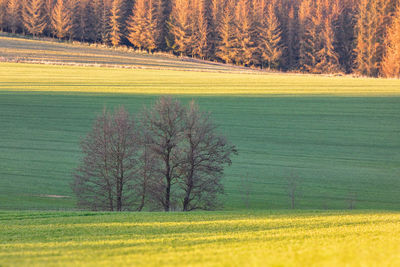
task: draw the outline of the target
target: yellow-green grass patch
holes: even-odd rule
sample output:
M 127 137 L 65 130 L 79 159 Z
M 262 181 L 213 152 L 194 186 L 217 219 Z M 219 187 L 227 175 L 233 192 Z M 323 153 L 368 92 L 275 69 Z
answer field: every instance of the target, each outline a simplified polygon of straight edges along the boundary
M 209 95 L 314 95 L 377 96 L 400 95 L 400 80 L 388 79 L 359 78 L 345 77 L 334 77 L 313 75 L 285 74 L 229 73 L 165 70 L 107 68 L 95 67 L 61 66 L 9 63 L 0 63 L 0 90 L 7 91 L 31 91 L 64 92 L 111 93 L 150 94 Z
M 91 266 L 107 266 L 111 265 L 132 266 L 184 266 L 345 266 L 396 266 L 400 264 L 400 214 L 391 212 L 255 212 L 193 213 L 189 214 L 177 213 L 170 214 L 154 213 L 125 213 L 119 214 L 105 213 L 101 214 L 77 212 L 73 213 L 3 212 L 0 216 L 0 261 L 4 266 L 39 265 L 54 266 L 58 265 Z

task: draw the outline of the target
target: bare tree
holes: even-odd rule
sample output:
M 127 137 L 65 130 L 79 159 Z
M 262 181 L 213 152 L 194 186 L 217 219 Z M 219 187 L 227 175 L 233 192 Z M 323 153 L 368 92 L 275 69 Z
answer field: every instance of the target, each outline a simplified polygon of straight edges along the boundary
M 355 204 L 357 199 L 357 193 L 354 191 L 349 191 L 346 197 L 348 204 L 348 209 L 353 210 L 355 208 Z
M 145 208 L 151 210 L 163 209 L 164 211 L 179 210 L 189 211 L 197 209 L 209 210 L 218 206 L 218 194 L 223 192 L 222 178 L 225 166 L 231 164 L 231 155 L 237 153 L 236 148 L 227 141 L 225 137 L 218 134 L 215 126 L 208 113 L 200 112 L 199 107 L 192 101 L 187 109 L 177 100 L 167 97 L 161 97 L 152 108 L 144 110 L 141 117 L 141 124 L 138 128 L 123 107 L 111 114 L 105 110 L 97 119 L 92 130 L 82 142 L 81 146 L 84 154 L 84 158 L 75 174 L 75 178 L 72 188 L 78 197 L 78 206 L 95 210 L 108 210 L 112 211 L 131 210 L 141 211 Z
M 172 185 L 177 182 L 178 176 L 178 168 L 181 163 L 180 160 L 180 150 L 179 145 L 182 141 L 184 130 L 184 109 L 179 101 L 175 100 L 170 97 L 161 97 L 151 109 L 147 109 L 143 112 L 142 121 L 144 130 L 149 133 L 149 141 L 153 155 L 162 162 L 158 168 L 159 178 L 152 185 L 152 195 L 161 205 L 165 211 L 170 211 L 171 203 L 171 193 Z
M 293 171 L 292 170 L 288 178 L 287 179 L 287 186 L 288 194 L 290 198 L 291 204 L 291 208 L 294 209 L 295 209 L 296 205 L 296 201 L 300 194 L 300 185 L 302 181 L 301 177 L 296 173 Z
M 198 105 L 192 100 L 187 110 L 185 118 L 185 128 L 182 153 L 183 158 L 181 162 L 180 169 L 181 176 L 179 180 L 180 187 L 184 191 L 183 206 L 184 211 L 199 209 L 207 210 L 216 207 L 217 203 L 217 194 L 223 192 L 223 186 L 221 182 L 224 170 L 224 166 L 232 163 L 230 158 L 232 153 L 237 153 L 236 148 L 228 143 L 225 137 L 217 134 L 216 127 L 211 121 L 209 113 L 200 112 Z
M 357 181 L 358 180 L 353 177 L 350 177 L 347 182 L 347 193 L 345 196 L 345 200 L 348 204 L 348 209 L 352 210 L 355 209 L 355 205 L 357 200 L 357 192 L 360 187 Z
M 112 114 L 108 112 L 104 109 L 102 115 L 97 118 L 92 130 L 82 142 L 81 147 L 84 154 L 84 157 L 75 174 L 75 179 L 72 185 L 72 189 L 76 193 L 78 200 L 78 206 L 95 210 L 102 210 L 119 211 L 131 208 L 133 198 L 132 193 L 133 182 L 135 177 L 135 165 L 137 150 L 135 127 L 134 122 L 122 106 Z
M 152 188 L 154 189 L 152 186 L 156 183 L 159 178 L 158 176 L 157 167 L 161 163 L 154 155 L 151 148 L 151 137 L 149 133 L 145 130 L 140 130 L 140 152 L 137 164 L 137 173 L 136 184 L 135 188 L 138 199 L 138 206 L 137 211 L 142 211 L 147 202 L 154 200 L 151 196 Z

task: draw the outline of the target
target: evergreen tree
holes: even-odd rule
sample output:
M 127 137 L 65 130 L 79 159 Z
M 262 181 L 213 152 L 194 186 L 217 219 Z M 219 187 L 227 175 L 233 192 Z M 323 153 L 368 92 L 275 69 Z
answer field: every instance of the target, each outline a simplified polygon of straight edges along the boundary
M 170 16 L 172 8 L 172 0 L 159 0 L 153 4 L 155 4 L 155 12 L 157 17 L 158 38 L 158 48 L 164 50 L 170 50 L 170 45 L 172 45 L 167 42 L 171 39 L 169 33 L 169 24 Z
M 316 57 L 317 53 L 316 49 L 317 38 L 317 34 L 314 16 L 315 12 L 313 0 L 303 0 L 299 8 L 299 64 L 300 69 L 304 71 L 313 72 L 315 66 L 317 62 L 317 58 Z
M 140 49 L 146 48 L 145 34 L 147 23 L 146 24 L 147 15 L 146 0 L 136 0 L 133 8 L 132 15 L 130 19 L 127 24 L 127 38 L 131 44 Z
M 234 39 L 235 59 L 236 63 L 243 65 L 250 66 L 252 62 L 254 50 L 255 50 L 254 42 L 253 38 L 254 26 L 252 18 L 254 17 L 251 11 L 250 0 L 239 0 L 236 5 L 235 12 L 235 29 L 234 33 L 235 35 Z
M 155 9 L 155 15 L 154 13 L 157 23 L 157 35 L 158 33 L 157 45 L 158 49 L 165 50 L 167 47 L 166 42 L 167 30 L 167 22 L 166 24 L 167 13 L 169 17 L 169 15 L 170 9 L 166 10 L 166 5 L 163 0 L 157 0 L 154 5 Z
M 123 2 L 122 0 L 113 0 L 112 5 L 110 19 L 109 21 L 110 25 L 110 40 L 112 45 L 115 46 L 119 45 L 121 41 L 121 37 L 122 25 L 121 18 Z
M 335 35 L 336 45 L 335 45 L 338 55 L 341 68 L 344 72 L 349 73 L 353 70 L 354 67 L 355 55 L 354 51 L 355 47 L 355 33 L 356 13 L 357 7 L 355 3 L 356 0 L 343 0 L 339 2 L 341 8 L 339 12 L 337 20 L 333 22 L 335 26 Z
M 10 0 L 8 1 L 7 10 L 7 23 L 9 28 L 14 35 L 17 31 L 20 25 L 21 21 L 20 17 L 21 15 L 21 8 L 20 1 L 18 0 Z
M 299 30 L 298 12 L 301 1 L 285 0 L 275 0 L 275 14 L 277 18 L 280 28 L 281 34 L 281 44 L 283 52 L 279 64 L 279 68 L 283 70 L 288 70 L 298 68 L 299 46 Z
M 219 34 L 218 30 L 220 26 L 221 4 L 221 0 L 208 0 L 207 4 L 208 8 L 206 8 L 207 14 L 206 18 L 207 18 L 207 26 L 208 34 L 207 32 L 208 48 L 208 54 L 214 59 L 217 52 L 217 47 L 220 40 L 219 39 Z
M 61 39 L 67 37 L 70 33 L 72 29 L 72 18 L 70 10 L 66 7 L 65 2 L 65 0 L 57 0 L 57 2 L 53 10 L 52 15 L 52 24 L 54 33 L 57 37 Z
M 35 36 L 42 33 L 46 25 L 44 18 L 42 14 L 42 0 L 26 0 L 25 5 L 23 9 L 23 23 L 28 32 L 34 36 Z
M 300 67 L 305 71 L 313 73 L 332 73 L 340 71 L 339 57 L 335 47 L 336 42 L 334 25 L 338 15 L 338 0 L 329 1 L 327 0 L 319 0 L 315 1 L 305 0 L 300 6 L 299 15 L 301 32 L 300 37 Z
M 257 44 L 258 54 L 261 56 L 259 61 L 262 67 L 266 66 L 269 68 L 277 68 L 282 55 L 281 34 L 280 26 L 277 18 L 275 14 L 274 6 L 274 2 L 269 2 L 268 4 L 266 0 L 261 0 L 258 9 L 261 15 L 257 16 L 257 20 L 259 20 L 258 29 L 257 28 L 258 35 Z
M 235 4 L 234 0 L 226 0 L 223 10 L 221 11 L 219 27 L 218 28 L 218 41 L 215 56 L 221 60 L 226 63 L 231 63 L 235 61 L 236 57 L 235 45 L 237 42 L 234 33 L 235 28 L 234 9 Z
M 382 75 L 389 78 L 400 78 L 400 3 L 394 16 L 394 19 L 391 26 L 388 31 L 386 43 L 386 52 L 382 64 Z
M 45 23 L 46 21 L 45 31 L 44 29 L 45 34 L 50 35 L 51 35 L 54 33 L 52 23 L 52 11 L 54 7 L 55 3 L 54 0 L 44 0 L 43 9 L 43 13 Z
M 3 31 L 6 27 L 7 23 L 6 25 L 7 19 L 6 21 L 7 11 L 6 13 L 7 7 L 7 0 L 0 0 L 0 31 Z
M 161 1 L 159 0 L 148 0 L 147 12 L 146 19 L 146 25 L 147 25 L 145 33 L 146 47 L 147 51 L 152 51 L 156 49 L 157 47 L 157 43 L 161 45 L 160 38 L 160 32 L 159 23 L 160 23 L 157 15 L 160 10 L 161 6 Z
M 75 34 L 77 25 L 77 21 L 76 16 L 78 15 L 77 10 L 77 9 L 79 5 L 82 0 L 69 0 L 65 0 L 65 6 L 68 11 L 69 11 L 71 18 L 71 28 L 68 33 L 67 37 L 71 40 L 75 38 Z
M 133 8 L 133 14 L 128 22 L 127 29 L 128 33 L 127 38 L 133 45 L 140 49 L 146 49 L 151 51 L 157 48 L 157 44 L 159 41 L 159 27 L 158 29 L 159 22 L 157 18 L 157 11 L 161 5 L 161 1 L 151 0 L 137 0 Z
M 180 55 L 187 54 L 191 54 L 192 52 L 193 37 L 192 32 L 192 15 L 190 2 L 187 0 L 172 0 L 172 7 L 171 12 L 170 19 L 168 23 L 169 27 L 169 32 L 172 37 L 172 39 L 169 45 L 174 51 L 180 53 Z
M 387 0 L 361 0 L 357 24 L 357 45 L 355 51 L 357 55 L 356 61 L 357 67 L 356 71 L 362 75 L 377 77 L 380 74 L 381 64 L 385 49 L 385 37 L 387 26 L 390 24 L 391 12 L 393 8 L 393 1 Z
M 322 42 L 320 50 L 317 53 L 318 61 L 315 67 L 314 72 L 323 73 L 336 73 L 340 71 L 339 58 L 335 50 L 334 45 L 334 33 L 331 22 L 329 18 L 325 18 L 325 20 L 320 36 Z
M 92 22 L 94 27 L 93 27 L 95 34 L 95 41 L 103 43 L 107 41 L 109 37 L 109 10 L 110 10 L 109 6 L 109 2 L 106 0 L 93 0 L 93 5 L 92 3 L 93 8 L 92 17 L 93 22 Z
M 81 0 L 77 2 L 76 3 L 74 10 L 74 37 L 81 41 L 91 41 L 93 40 L 91 32 L 90 15 L 89 15 L 91 11 L 90 0 Z
M 193 36 L 192 41 L 193 55 L 203 59 L 207 56 L 208 46 L 208 29 L 206 17 L 205 0 L 192 0 L 192 8 L 193 12 L 191 25 L 192 27 L 191 31 Z
M 287 54 L 286 59 L 286 68 L 289 69 L 293 69 L 297 67 L 298 61 L 299 45 L 298 40 L 298 36 L 299 26 L 298 19 L 293 6 L 291 6 L 289 10 L 288 17 L 286 40 L 286 50 Z

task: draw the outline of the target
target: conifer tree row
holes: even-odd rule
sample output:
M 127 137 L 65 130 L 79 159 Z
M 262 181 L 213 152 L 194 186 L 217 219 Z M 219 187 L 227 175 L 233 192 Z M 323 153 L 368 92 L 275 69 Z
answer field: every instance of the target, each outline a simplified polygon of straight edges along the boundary
M 178 55 L 186 56 L 246 66 L 271 69 L 299 71 L 315 73 L 355 73 L 367 76 L 397 76 L 388 69 L 397 65 L 393 61 L 399 53 L 398 19 L 400 0 L 0 0 L 0 30 L 12 33 L 48 36 L 63 39 L 106 44 L 114 46 L 125 45 L 148 51 L 170 51 Z
M 396 10 L 393 22 L 391 26 L 388 31 L 386 42 L 386 49 L 382 64 L 382 74 L 387 77 L 392 78 L 400 78 L 400 4 Z

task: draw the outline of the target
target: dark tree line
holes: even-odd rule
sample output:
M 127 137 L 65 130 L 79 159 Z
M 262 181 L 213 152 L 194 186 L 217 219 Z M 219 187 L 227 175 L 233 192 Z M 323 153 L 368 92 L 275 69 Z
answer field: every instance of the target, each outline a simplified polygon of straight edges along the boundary
M 71 188 L 76 194 L 79 207 L 95 210 L 107 210 L 111 211 L 134 210 L 140 211 L 145 208 L 149 210 L 160 210 L 169 211 L 173 209 L 188 211 L 199 209 L 208 210 L 219 206 L 218 195 L 223 192 L 222 178 L 225 166 L 231 164 L 231 155 L 237 153 L 236 149 L 222 136 L 217 133 L 216 126 L 212 121 L 209 114 L 201 111 L 195 102 L 191 102 L 188 106 L 183 106 L 179 101 L 169 97 L 162 97 L 149 109 L 145 109 L 136 120 L 122 107 L 111 113 L 105 109 L 101 115 L 97 118 L 93 127 L 81 144 L 82 151 L 84 156 L 75 173 L 75 178 Z
M 400 9 L 399 0 L 0 0 L 0 29 L 14 33 L 25 33 L 91 42 L 106 43 L 114 46 L 127 45 L 150 51 L 172 51 L 177 54 L 241 65 L 282 70 L 301 71 L 315 73 L 355 73 L 368 76 L 376 76 L 399 77 L 400 64 L 398 58 L 399 51 L 398 20 L 393 21 Z

